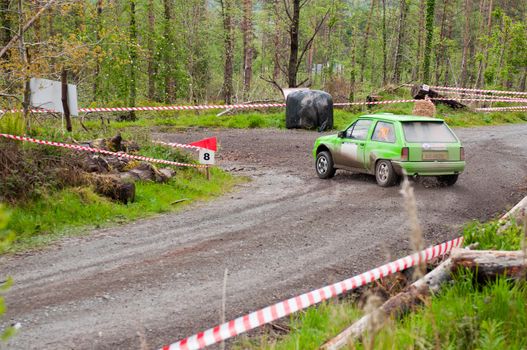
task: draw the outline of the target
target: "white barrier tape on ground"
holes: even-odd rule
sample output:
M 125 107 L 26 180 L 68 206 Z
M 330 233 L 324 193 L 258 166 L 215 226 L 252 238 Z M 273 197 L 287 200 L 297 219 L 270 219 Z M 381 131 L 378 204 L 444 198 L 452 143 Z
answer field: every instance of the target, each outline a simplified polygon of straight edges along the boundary
M 527 92 L 516 91 L 498 90 L 473 89 L 469 88 L 450 87 L 446 86 L 428 86 L 431 88 L 435 90 L 441 90 L 458 91 L 462 92 L 465 91 L 483 93 L 510 95 L 512 95 L 527 96 Z M 414 86 L 411 84 L 404 84 L 404 86 L 410 87 Z
M 0 133 L 0 137 L 21 141 L 34 143 L 44 145 L 70 149 L 87 152 L 93 153 L 97 153 L 115 156 L 121 158 L 125 158 L 150 162 L 155 163 L 171 165 L 181 167 L 189 167 L 202 168 L 206 167 L 205 165 L 189 164 L 165 160 L 136 155 L 132 155 L 125 153 L 119 152 L 115 152 L 84 146 L 63 143 L 59 142 L 49 141 L 31 138 L 23 136 L 4 134 Z
M 173 143 L 169 143 L 161 141 L 153 141 L 153 143 L 169 146 L 177 148 L 193 149 L 197 150 L 204 149 L 206 148 L 191 145 L 185 144 Z
M 487 112 L 506 111 L 527 111 L 527 106 L 515 106 L 511 107 L 497 107 L 479 108 L 474 109 L 479 112 Z
M 413 254 L 389 263 L 356 276 L 316 290 L 300 295 L 267 307 L 209 329 L 169 345 L 164 346 L 161 350 L 186 350 L 201 349 L 205 347 L 225 340 L 289 315 L 295 312 L 305 309 L 322 301 L 339 295 L 370 283 L 376 280 L 438 257 L 462 245 L 463 241 L 462 236 L 453 240 L 428 248 L 418 253 Z

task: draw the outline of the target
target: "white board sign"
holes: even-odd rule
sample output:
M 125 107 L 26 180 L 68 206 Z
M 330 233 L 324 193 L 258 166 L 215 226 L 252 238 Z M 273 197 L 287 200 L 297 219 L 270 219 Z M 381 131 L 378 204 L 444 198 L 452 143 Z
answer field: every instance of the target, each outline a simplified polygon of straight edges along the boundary
M 430 89 L 429 85 L 423 84 L 422 86 L 422 90 L 425 91 L 429 91 Z
M 204 164 L 211 165 L 215 164 L 215 152 L 205 149 L 200 149 L 199 152 L 199 160 L 200 164 Z
M 62 102 L 62 86 L 61 82 L 46 79 L 32 78 L 30 80 L 31 101 L 31 106 L 37 108 L 42 108 L 52 110 L 60 113 L 64 113 Z M 70 110 L 70 114 L 74 116 L 78 116 L 77 91 L 76 85 L 68 84 L 68 105 Z

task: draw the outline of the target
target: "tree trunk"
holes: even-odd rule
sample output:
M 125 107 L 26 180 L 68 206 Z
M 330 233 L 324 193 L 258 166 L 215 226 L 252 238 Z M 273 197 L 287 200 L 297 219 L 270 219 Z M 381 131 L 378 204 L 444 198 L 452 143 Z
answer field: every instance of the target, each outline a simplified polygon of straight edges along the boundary
M 243 0 L 243 20 L 242 24 L 243 36 L 243 54 L 244 60 L 243 69 L 244 91 L 244 98 L 247 98 L 248 94 L 250 90 L 252 77 L 253 45 L 253 36 L 252 13 L 252 0 Z
M 0 47 L 4 47 L 9 43 L 12 38 L 12 24 L 10 12 L 10 0 L 0 0 Z
M 375 0 L 371 0 L 370 5 L 369 15 L 367 19 L 367 22 L 364 35 L 364 39 L 363 46 L 361 54 L 361 63 L 360 80 L 359 78 L 360 83 L 362 83 L 364 79 L 364 72 L 366 64 L 366 59 L 367 55 L 370 32 L 371 21 L 373 20 L 373 13 L 375 2 Z
M 465 21 L 463 41 L 463 47 L 461 63 L 460 74 L 460 86 L 468 86 L 467 79 L 467 67 L 468 55 L 471 42 L 470 24 L 470 20 L 472 13 L 472 0 L 465 0 L 465 6 L 464 10 L 465 16 Z
M 154 0 L 148 0 L 147 14 L 148 18 L 148 41 L 147 45 L 148 53 L 148 67 L 147 65 L 148 84 L 147 95 L 149 100 L 155 100 L 155 84 L 157 72 L 156 73 L 155 58 L 155 25 Z
M 443 69 L 446 61 L 446 50 L 445 39 L 447 31 L 447 19 L 449 15 L 449 0 L 445 0 L 443 5 L 443 9 L 440 22 L 440 30 L 439 43 L 437 47 L 436 54 L 435 77 L 435 81 L 437 85 L 439 85 Z M 451 22 L 451 18 L 448 21 Z
M 97 101 L 100 95 L 100 69 L 99 54 L 98 51 L 95 55 L 95 68 L 93 86 L 93 101 Z M 97 0 L 96 7 L 96 20 L 95 18 L 96 26 L 95 33 L 97 46 L 99 45 L 100 39 L 100 33 L 102 29 L 102 18 L 103 4 L 103 0 Z M 54 16 L 49 16 L 52 17 Z
M 297 87 L 297 74 L 298 62 L 299 40 L 300 9 L 300 0 L 293 0 L 293 11 L 289 27 L 290 45 L 290 51 L 288 69 L 288 87 L 293 88 Z
M 427 0 L 426 15 L 426 36 L 424 56 L 423 69 L 423 82 L 428 83 L 430 82 L 430 72 L 431 52 L 433 37 L 433 33 L 435 4 L 435 0 Z
M 281 49 L 280 42 L 281 32 L 279 24 L 279 0 L 273 0 L 274 14 L 274 19 L 275 23 L 274 28 L 273 44 L 274 48 L 273 65 L 273 80 L 277 82 L 280 74 L 280 57 L 279 53 Z
M 233 21 L 233 5 L 232 0 L 222 0 L 221 3 L 223 20 L 224 34 L 224 43 L 225 57 L 224 74 L 223 93 L 225 104 L 231 104 L 233 95 L 233 66 L 234 44 Z
M 416 63 L 413 68 L 412 73 L 412 80 L 414 81 L 419 80 L 420 76 L 420 70 L 422 53 L 423 45 L 423 34 L 425 30 L 424 26 L 425 24 L 424 19 L 425 21 L 425 0 L 420 0 L 419 5 L 419 16 L 418 14 L 419 19 L 417 32 L 418 32 L 417 42 L 416 59 Z M 383 7 L 385 2 L 387 0 L 383 0 Z M 383 18 L 383 27 L 385 26 Z M 386 30 L 383 28 L 383 32 Z M 383 47 L 385 44 L 383 42 Z
M 488 61 L 489 47 L 487 41 L 484 46 L 484 52 L 485 52 L 483 60 L 481 60 L 479 64 L 477 78 L 476 83 L 476 87 L 481 87 L 485 84 L 484 79 L 484 73 L 486 65 Z M 493 0 L 489 1 L 487 16 L 487 25 L 486 34 L 489 38 L 491 34 L 492 24 L 492 18 Z
M 392 78 L 393 83 L 397 84 L 400 82 L 401 68 L 401 62 L 403 57 L 402 48 L 403 50 L 403 45 L 405 38 L 405 24 L 408 8 L 407 0 L 400 0 L 400 14 L 398 24 L 398 33 L 394 56 L 395 58 L 393 80 Z
M 137 43 L 138 45 L 137 37 L 136 14 L 136 0 L 130 0 L 130 20 L 129 35 L 130 45 L 129 49 L 130 61 L 130 81 L 129 106 L 135 106 L 136 104 L 137 87 L 136 80 L 137 50 Z M 131 110 L 128 117 L 129 120 L 136 120 L 135 112 Z
M 383 58 L 383 85 L 387 85 L 387 42 L 386 21 L 386 0 L 382 0 L 382 36 Z M 420 0 L 423 1 L 425 0 Z
M 172 32 L 173 7 L 172 0 L 164 0 L 164 17 L 165 21 L 164 28 L 164 36 L 166 41 L 165 54 L 165 63 L 164 67 L 165 73 L 165 98 L 169 103 L 173 103 L 175 100 L 175 96 L 176 84 L 174 74 L 174 65 L 175 65 L 173 52 L 175 49 L 175 44 Z

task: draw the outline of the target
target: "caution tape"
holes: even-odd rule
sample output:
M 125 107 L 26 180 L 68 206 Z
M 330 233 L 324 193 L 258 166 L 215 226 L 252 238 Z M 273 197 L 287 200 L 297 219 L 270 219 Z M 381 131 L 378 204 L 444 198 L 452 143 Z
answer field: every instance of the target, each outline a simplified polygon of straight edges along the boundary
M 185 105 L 163 106 L 137 107 L 111 107 L 89 108 L 80 108 L 78 112 L 83 112 L 87 113 L 92 112 L 118 112 L 141 111 L 169 111 L 192 110 L 226 109 L 250 109 L 280 107 L 285 107 L 285 104 L 281 103 L 261 103 L 259 104 L 244 104 L 222 105 Z
M 463 236 L 426 249 L 418 253 L 413 254 L 389 263 L 356 276 L 286 300 L 237 318 L 169 345 L 164 346 L 161 350 L 188 350 L 201 349 L 207 346 L 220 342 L 271 322 L 314 305 L 320 302 L 339 295 L 365 285 L 379 279 L 431 260 L 461 246 L 463 242 Z
M 205 165 L 191 164 L 183 163 L 160 159 L 136 155 L 133 155 L 122 152 L 114 152 L 101 149 L 84 146 L 63 143 L 59 142 L 36 139 L 23 136 L 13 135 L 0 133 L 0 137 L 21 141 L 34 143 L 49 146 L 71 149 L 79 151 L 104 154 L 114 156 L 121 158 L 125 158 L 144 161 L 155 163 L 171 165 L 181 167 L 189 167 L 202 168 L 206 167 Z
M 523 96 L 527 96 L 527 92 L 515 91 L 499 90 L 495 90 L 475 89 L 458 87 L 438 86 L 428 86 L 431 88 L 437 90 L 441 90 L 458 91 L 462 92 L 465 91 L 492 94 L 516 95 Z M 412 87 L 414 85 L 408 84 L 404 84 L 404 86 Z
M 189 105 L 159 106 L 135 107 L 109 107 L 87 108 L 81 108 L 77 111 L 84 113 L 101 112 L 119 112 L 142 111 L 171 111 L 194 110 L 227 109 L 251 109 L 268 108 L 285 107 L 286 103 L 267 103 L 265 104 L 244 104 L 222 105 L 197 105 L 193 106 Z M 499 102 L 522 103 L 527 102 L 527 99 L 523 98 L 502 97 L 484 96 L 477 98 L 461 98 L 457 99 L 451 98 L 431 98 L 431 100 L 441 101 L 452 100 L 470 102 Z M 334 107 L 340 107 L 360 105 L 377 105 L 403 103 L 414 103 L 423 100 L 409 99 L 402 99 L 398 100 L 349 102 L 343 103 L 334 103 Z M 31 113 L 51 113 L 55 111 L 42 109 L 32 109 Z M 22 110 L 10 109 L 12 110 L 0 110 L 0 113 L 19 112 Z
M 205 148 L 187 144 L 173 143 L 169 143 L 161 141 L 153 141 L 153 143 L 177 148 L 194 149 L 196 150 L 205 149 Z
M 527 111 L 527 106 L 513 106 L 511 107 L 495 107 L 479 108 L 475 109 L 476 111 L 483 112 L 505 111 Z

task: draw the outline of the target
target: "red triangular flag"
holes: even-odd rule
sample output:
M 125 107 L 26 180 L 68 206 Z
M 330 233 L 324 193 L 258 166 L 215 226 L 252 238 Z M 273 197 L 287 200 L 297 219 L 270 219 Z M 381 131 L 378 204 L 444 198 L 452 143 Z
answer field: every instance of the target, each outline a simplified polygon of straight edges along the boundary
M 217 141 L 216 137 L 213 137 L 209 138 L 190 143 L 189 145 L 195 146 L 203 148 L 216 152 L 217 150 Z

